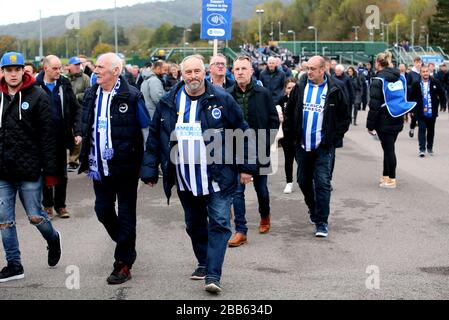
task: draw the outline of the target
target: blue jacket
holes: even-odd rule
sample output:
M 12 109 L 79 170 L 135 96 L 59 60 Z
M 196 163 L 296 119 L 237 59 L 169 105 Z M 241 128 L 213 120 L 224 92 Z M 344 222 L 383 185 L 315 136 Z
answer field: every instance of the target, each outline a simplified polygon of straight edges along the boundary
M 234 151 L 232 161 L 224 161 L 226 149 L 230 150 L 235 149 L 225 138 L 225 129 L 240 129 L 244 131 L 249 128 L 243 117 L 241 109 L 232 97 L 223 89 L 205 81 L 206 91 L 199 102 L 200 106 L 199 114 L 203 135 L 207 129 L 213 129 L 215 134 L 221 135 L 222 141 L 221 149 L 222 155 L 222 163 L 208 162 L 209 171 L 214 181 L 218 182 L 221 192 L 228 193 L 233 193 L 237 185 L 236 175 L 240 172 L 254 175 L 257 171 L 255 151 L 249 155 L 248 148 L 254 147 L 255 143 L 246 139 L 244 143 L 244 154 L 238 164 Z M 174 164 L 170 159 L 171 150 L 178 143 L 170 138 L 175 129 L 178 116 L 177 112 L 176 97 L 184 82 L 180 82 L 169 93 L 160 100 L 150 126 L 140 177 L 143 182 L 158 182 L 158 167 L 160 163 L 163 174 L 163 187 L 168 200 L 171 196 L 171 190 L 176 181 L 176 169 Z M 221 116 L 218 120 L 212 116 L 212 111 L 218 107 L 221 111 Z M 211 141 L 205 141 L 206 147 Z

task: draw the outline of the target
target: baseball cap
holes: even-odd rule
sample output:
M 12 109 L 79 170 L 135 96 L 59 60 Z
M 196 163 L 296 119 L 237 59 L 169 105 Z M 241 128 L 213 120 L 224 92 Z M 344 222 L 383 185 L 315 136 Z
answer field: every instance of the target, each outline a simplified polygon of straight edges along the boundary
M 74 65 L 81 64 L 81 61 L 79 57 L 75 56 L 71 58 L 70 59 L 68 63 L 69 64 Z
M 7 52 L 2 56 L 0 64 L 2 68 L 10 66 L 19 66 L 24 67 L 24 59 L 22 54 L 17 52 Z

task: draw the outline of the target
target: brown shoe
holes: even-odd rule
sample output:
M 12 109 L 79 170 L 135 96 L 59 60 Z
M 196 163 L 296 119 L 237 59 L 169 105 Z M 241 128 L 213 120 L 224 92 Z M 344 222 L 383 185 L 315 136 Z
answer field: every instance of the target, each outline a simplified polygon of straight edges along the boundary
M 270 216 L 266 216 L 268 217 L 262 217 L 260 222 L 259 229 L 259 233 L 264 234 L 262 233 L 267 233 L 270 229 Z
M 69 213 L 66 209 L 67 208 L 59 208 L 57 211 L 59 217 L 64 219 L 66 218 L 70 218 L 70 214 Z
M 52 219 L 54 216 L 53 208 L 51 207 L 44 207 L 44 210 L 47 214 L 49 219 Z
M 247 237 L 245 234 L 237 232 L 233 236 L 228 242 L 228 246 L 231 247 L 237 247 L 247 242 Z

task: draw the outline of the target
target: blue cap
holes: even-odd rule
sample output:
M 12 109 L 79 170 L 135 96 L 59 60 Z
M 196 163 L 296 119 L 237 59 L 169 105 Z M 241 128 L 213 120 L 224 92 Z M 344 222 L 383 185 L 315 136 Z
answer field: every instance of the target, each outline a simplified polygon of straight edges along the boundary
M 7 52 L 2 56 L 0 64 L 2 68 L 10 66 L 19 66 L 24 67 L 24 59 L 22 54 L 17 52 Z
M 71 58 L 70 59 L 68 63 L 69 64 L 74 65 L 81 64 L 81 61 L 79 57 L 75 56 Z

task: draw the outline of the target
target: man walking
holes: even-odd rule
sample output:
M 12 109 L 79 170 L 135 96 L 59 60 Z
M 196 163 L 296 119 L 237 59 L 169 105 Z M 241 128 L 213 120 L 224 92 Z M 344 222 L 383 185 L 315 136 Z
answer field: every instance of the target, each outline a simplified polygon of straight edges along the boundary
M 108 284 L 118 284 L 123 283 L 131 279 L 131 270 L 136 258 L 135 242 L 136 238 L 136 209 L 138 178 L 142 159 L 144 142 L 142 129 L 148 128 L 150 118 L 141 93 L 121 76 L 122 70 L 122 64 L 120 58 L 114 53 L 105 53 L 97 61 L 94 71 L 97 77 L 97 83 L 86 91 L 83 115 L 83 143 L 80 157 L 81 161 L 79 173 L 88 171 L 88 176 L 93 179 L 93 186 L 95 194 L 95 211 L 98 219 L 104 226 L 111 238 L 116 244 L 114 258 L 113 271 L 107 279 Z M 115 205 L 118 201 L 118 212 L 116 213 Z
M 180 65 L 184 81 L 175 86 L 168 95 L 164 96 L 157 107 L 150 129 L 141 173 L 142 181 L 152 186 L 158 181 L 158 167 L 161 163 L 164 180 L 164 191 L 169 200 L 173 185 L 177 183 L 178 195 L 185 214 L 186 230 L 191 239 L 194 253 L 199 264 L 190 277 L 193 280 L 205 280 L 205 290 L 212 293 L 218 293 L 222 291 L 220 282 L 227 243 L 231 235 L 230 222 L 230 208 L 233 194 L 236 187 L 236 176 L 239 171 L 241 183 L 249 183 L 252 175 L 256 170 L 255 153 L 252 158 L 247 154 L 238 156 L 233 153 L 233 143 L 228 143 L 221 137 L 226 136 L 225 131 L 239 129 L 245 132 L 248 126 L 244 120 L 239 106 L 229 94 L 205 81 L 205 67 L 201 56 L 187 56 Z M 212 142 L 204 136 L 213 137 L 214 144 L 218 139 L 221 143 L 214 149 L 216 153 L 211 160 L 211 153 L 206 151 L 207 146 Z M 244 139 L 245 151 L 254 142 Z M 233 158 L 229 159 L 227 149 L 232 152 Z
M 255 130 L 257 138 L 256 144 L 257 148 L 258 164 L 260 172 L 253 177 L 253 182 L 257 195 L 259 207 L 259 213 L 261 218 L 259 226 L 259 233 L 265 234 L 270 230 L 271 224 L 270 199 L 268 187 L 268 172 L 270 168 L 270 146 L 274 141 L 279 125 L 279 117 L 269 91 L 265 88 L 256 84 L 252 79 L 253 70 L 249 56 L 240 56 L 234 62 L 233 68 L 236 81 L 236 85 L 227 90 L 235 99 L 242 109 L 245 121 L 247 121 L 250 128 Z M 245 185 L 239 183 L 235 192 L 233 201 L 234 217 L 236 232 L 228 244 L 231 248 L 239 246 L 247 241 L 247 235 L 245 199 Z
M 70 215 L 66 208 L 67 179 L 67 149 L 70 150 L 73 146 L 81 143 L 81 117 L 82 109 L 76 98 L 69 80 L 61 75 L 62 67 L 60 59 L 56 56 L 50 55 L 44 58 L 43 63 L 44 70 L 38 75 L 37 80 L 38 85 L 47 93 L 50 98 L 50 109 L 52 114 L 54 130 L 56 131 L 57 141 L 56 151 L 57 159 L 57 173 L 58 181 L 55 187 L 50 187 L 44 186 L 43 191 L 43 206 L 49 217 L 53 217 L 53 207 L 60 218 L 69 218 Z
M 436 117 L 438 117 L 439 106 L 446 104 L 446 100 L 445 93 L 438 81 L 431 77 L 428 66 L 423 65 L 420 69 L 421 81 L 414 83 L 410 95 L 410 100 L 416 102 L 416 105 L 413 111 L 414 115 L 418 122 L 419 157 L 425 157 L 426 148 L 427 146 L 427 152 L 430 156 L 434 155 L 433 145 L 434 143 Z
M 90 87 L 90 78 L 85 74 L 81 68 L 81 59 L 75 56 L 70 59 L 68 65 L 68 78 L 70 82 L 75 95 L 79 104 L 80 108 L 82 108 L 84 97 L 84 93 L 86 89 Z M 79 165 L 79 156 L 81 148 L 81 144 L 74 144 L 70 150 L 68 165 L 68 171 L 71 172 L 75 171 Z
M 305 76 L 299 80 L 299 84 L 292 91 L 287 108 L 287 112 L 285 121 L 289 134 L 293 134 L 292 138 L 296 145 L 296 158 L 298 166 L 297 179 L 309 210 L 310 219 L 316 226 L 315 237 L 328 237 L 328 219 L 330 211 L 331 180 L 331 164 L 336 142 L 341 141 L 351 122 L 350 105 L 341 87 L 334 82 L 330 75 L 325 73 L 325 60 L 320 56 L 315 56 L 308 60 L 307 79 Z
M 16 228 L 15 207 L 16 194 L 18 193 L 30 223 L 36 227 L 48 243 L 48 264 L 52 267 L 56 266 L 61 256 L 61 238 L 59 232 L 55 229 L 41 205 L 42 179 L 47 187 L 56 184 L 56 137 L 54 132 L 48 98 L 44 91 L 38 87 L 34 86 L 36 80 L 30 74 L 24 71 L 24 59 L 21 53 L 9 52 L 4 54 L 1 60 L 1 68 L 4 75 L 0 82 L 0 151 L 1 155 L 0 160 L 0 229 L 7 262 L 7 266 L 0 271 L 0 283 L 24 278 L 24 270 L 22 265 Z

